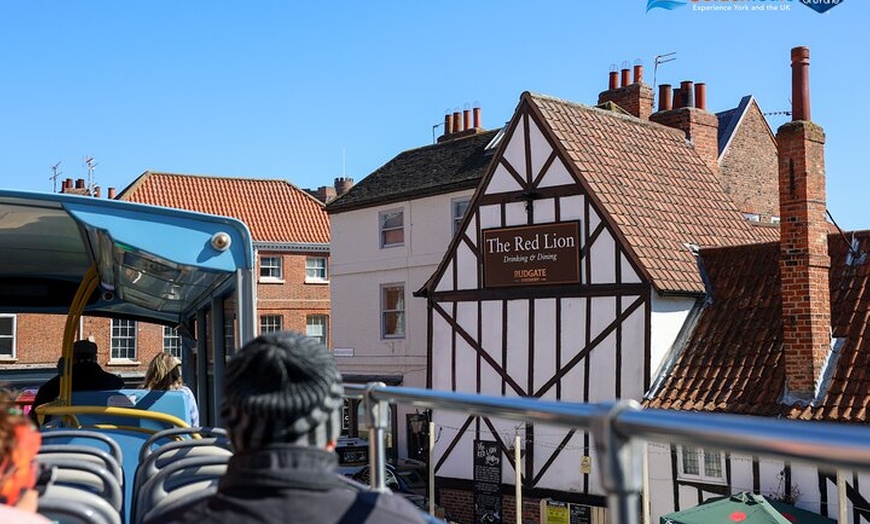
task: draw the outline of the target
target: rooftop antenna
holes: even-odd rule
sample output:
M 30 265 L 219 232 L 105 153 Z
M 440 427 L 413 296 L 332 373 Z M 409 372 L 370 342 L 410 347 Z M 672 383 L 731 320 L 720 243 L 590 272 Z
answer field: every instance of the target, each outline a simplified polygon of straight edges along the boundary
M 659 55 L 656 55 L 654 59 L 654 71 L 653 82 L 652 86 L 655 94 L 655 90 L 657 87 L 657 70 L 659 65 L 670 62 L 676 60 L 676 52 L 671 52 Z
M 91 156 L 87 156 L 83 159 L 87 167 L 88 177 L 88 182 L 87 189 L 90 194 L 94 194 L 94 188 L 95 186 L 93 178 L 93 173 L 96 167 L 99 163 L 94 161 L 94 158 Z
M 53 192 L 57 193 L 56 184 L 56 180 L 63 172 L 58 169 L 61 162 L 61 160 L 51 167 L 52 174 L 49 178 L 53 181 Z

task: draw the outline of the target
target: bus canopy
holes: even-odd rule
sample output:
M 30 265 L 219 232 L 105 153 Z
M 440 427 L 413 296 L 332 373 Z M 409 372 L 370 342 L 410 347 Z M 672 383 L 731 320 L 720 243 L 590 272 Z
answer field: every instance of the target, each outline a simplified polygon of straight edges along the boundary
M 92 266 L 96 268 L 100 282 L 87 298 L 83 310 L 86 315 L 132 319 L 177 326 L 191 325 L 199 311 L 215 296 L 232 295 L 238 300 L 239 334 L 242 340 L 252 337 L 254 310 L 253 274 L 254 260 L 252 243 L 247 226 L 236 219 L 154 206 L 68 194 L 37 193 L 0 190 L 0 313 L 67 313 L 79 286 Z

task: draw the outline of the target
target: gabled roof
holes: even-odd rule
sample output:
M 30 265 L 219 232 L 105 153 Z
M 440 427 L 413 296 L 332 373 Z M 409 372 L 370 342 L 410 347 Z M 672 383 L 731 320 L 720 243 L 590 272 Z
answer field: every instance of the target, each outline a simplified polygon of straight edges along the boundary
M 497 134 L 499 130 L 492 130 L 461 138 L 406 151 L 401 153 L 356 184 L 346 193 L 327 205 L 328 212 L 333 213 L 368 207 L 476 187 L 492 158 L 484 149 Z
M 753 98 L 751 95 L 746 95 L 741 100 L 737 107 L 731 109 L 716 113 L 718 121 L 718 154 L 720 158 L 733 137 L 736 130 L 744 116 Z
M 233 178 L 151 172 L 145 172 L 119 194 L 117 199 L 237 218 L 247 225 L 255 242 L 319 244 L 329 243 L 329 222 L 323 205 L 310 195 L 284 180 Z
M 701 159 L 682 131 L 637 118 L 542 95 L 524 93 L 523 97 L 533 105 L 563 150 L 576 177 L 588 187 L 592 196 L 658 291 L 677 293 L 702 293 L 704 289 L 693 254 L 687 244 L 704 247 L 745 244 L 777 238 L 778 233 L 775 229 L 755 227 L 748 223 L 722 188 L 716 176 Z
M 869 420 L 867 409 L 870 402 L 870 302 L 866 298 L 870 292 L 870 259 L 850 265 L 855 253 L 870 253 L 870 232 L 854 233 L 855 251 L 851 254 L 845 238 L 841 234 L 829 235 L 831 308 L 833 337 L 840 340 L 839 351 L 824 383 L 823 394 L 815 406 L 803 407 L 780 404 L 785 375 L 782 359 L 782 325 L 778 243 L 769 243 L 728 248 L 702 250 L 700 256 L 711 286 L 710 303 L 705 305 L 695 328 L 674 360 L 661 385 L 646 402 L 647 407 L 699 411 L 708 411 L 846 422 L 865 423 Z

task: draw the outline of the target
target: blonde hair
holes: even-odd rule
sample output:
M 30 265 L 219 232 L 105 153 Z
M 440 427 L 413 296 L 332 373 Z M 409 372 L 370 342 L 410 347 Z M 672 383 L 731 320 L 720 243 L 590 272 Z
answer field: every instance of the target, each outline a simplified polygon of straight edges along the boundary
M 181 385 L 182 381 L 181 372 L 180 368 L 181 364 L 180 360 L 167 352 L 162 352 L 153 358 L 149 364 L 142 387 L 146 389 L 159 390 L 167 390 L 176 388 Z

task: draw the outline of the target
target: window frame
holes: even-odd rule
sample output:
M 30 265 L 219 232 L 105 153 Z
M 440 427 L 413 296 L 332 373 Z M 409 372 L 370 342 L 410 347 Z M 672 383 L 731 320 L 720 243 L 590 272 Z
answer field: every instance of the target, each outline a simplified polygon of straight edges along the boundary
M 305 269 L 306 273 L 305 278 L 305 283 L 328 283 L 328 258 L 323 256 L 306 256 Z M 309 264 L 313 261 L 322 261 L 323 266 L 313 266 Z M 315 271 L 319 274 L 312 275 L 308 272 Z M 318 273 L 322 272 L 322 276 Z
M 112 318 L 110 324 L 110 363 L 137 363 L 138 353 L 138 326 L 135 320 Z M 124 341 L 131 341 L 130 347 L 121 347 L 115 343 Z M 128 355 L 120 356 L 122 350 Z M 125 333 L 121 334 L 119 330 L 124 330 Z M 128 352 L 133 352 L 131 357 Z
M 7 334 L 0 332 L 0 340 L 11 340 L 10 344 L 9 353 L 4 353 L 0 352 L 0 359 L 5 360 L 13 360 L 17 359 L 17 315 L 13 314 L 0 314 L 0 319 L 8 318 L 11 319 L 10 325 L 12 330 Z
M 283 315 L 277 314 L 265 314 L 259 316 L 258 329 L 259 327 L 259 334 L 264 334 L 277 332 L 283 330 Z M 278 319 L 277 328 L 271 328 L 267 331 L 264 331 L 264 324 L 268 319 Z
M 328 315 L 322 314 L 310 314 L 306 316 L 306 336 L 318 339 L 325 347 L 328 347 L 329 337 L 329 319 Z M 308 328 L 313 325 L 317 325 L 322 327 L 322 335 L 312 335 Z M 311 323 L 313 320 L 319 320 L 323 322 L 316 324 Z
M 379 212 L 379 243 L 381 249 L 397 247 L 402 247 L 405 243 L 404 216 L 404 208 L 399 208 Z M 397 215 L 401 218 L 401 225 L 385 228 L 385 224 L 391 217 Z M 386 237 L 388 233 L 394 232 L 395 231 L 401 231 L 401 240 L 394 242 L 387 242 Z
M 280 283 L 284 282 L 283 267 L 283 257 L 280 255 L 265 255 L 261 254 L 259 257 L 259 269 L 258 273 L 259 277 L 259 282 L 263 282 Z M 274 260 L 278 262 L 274 265 L 264 265 L 264 260 Z M 272 270 L 269 274 L 265 275 L 263 274 L 264 268 Z M 275 269 L 278 275 L 271 274 Z
M 451 199 L 451 215 L 453 222 L 452 234 L 455 235 L 457 234 L 465 216 L 469 212 L 471 197 L 462 197 L 460 198 Z M 457 207 L 464 204 L 464 211 L 457 216 Z
M 405 295 L 405 283 L 391 283 L 380 285 L 380 313 L 381 335 L 381 339 L 405 339 L 407 332 L 407 327 L 406 323 L 407 315 L 407 303 Z M 389 309 L 387 307 L 387 291 L 396 289 L 401 289 L 401 302 L 396 306 L 402 306 Z M 388 333 L 387 329 L 388 323 L 387 321 L 388 315 L 396 315 L 396 327 L 401 326 L 401 332 Z
M 180 360 L 182 359 L 183 352 L 182 348 L 183 343 L 182 338 L 177 329 L 169 326 L 164 325 L 163 328 L 163 342 L 162 340 L 163 351 L 169 353 Z M 166 343 L 170 341 L 170 345 Z
M 700 447 L 686 446 L 677 446 L 677 476 L 679 480 L 697 482 L 708 484 L 723 485 L 727 485 L 726 456 L 724 451 L 720 450 Z M 718 460 L 721 476 L 716 476 L 708 473 L 707 469 L 708 455 L 718 454 Z M 691 452 L 694 453 L 698 469 L 698 473 L 689 473 L 685 471 L 685 463 Z

